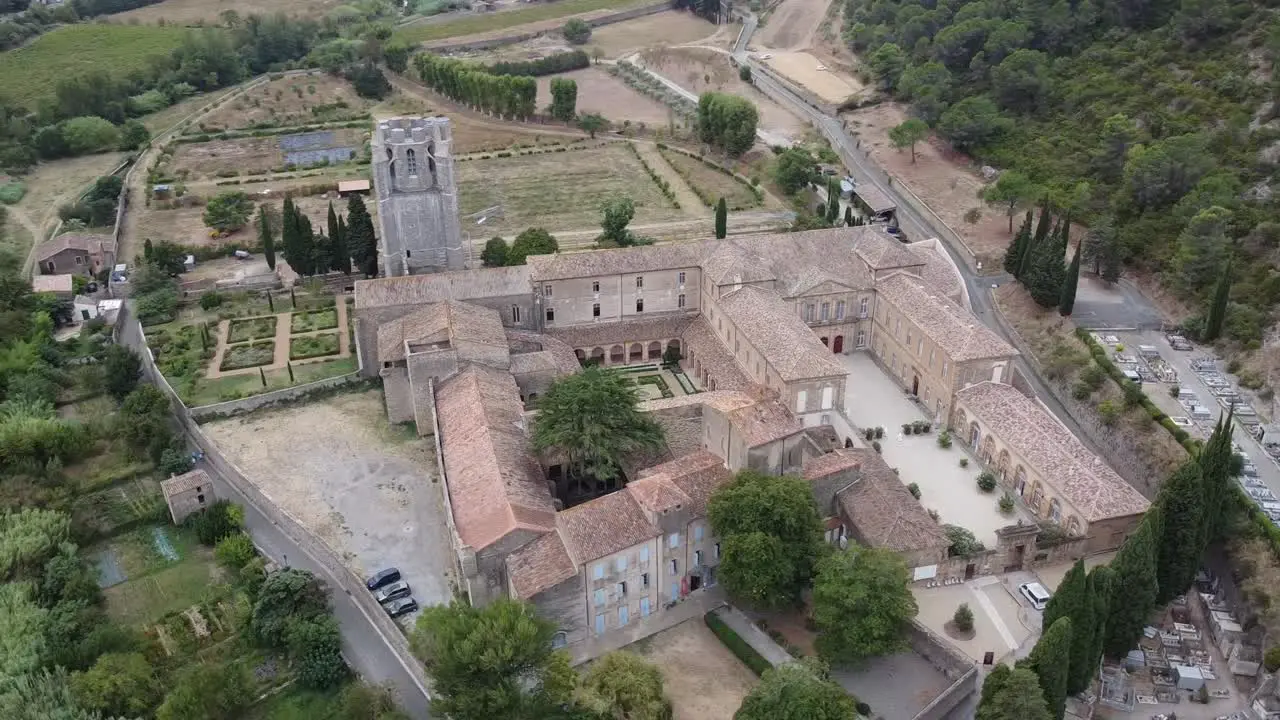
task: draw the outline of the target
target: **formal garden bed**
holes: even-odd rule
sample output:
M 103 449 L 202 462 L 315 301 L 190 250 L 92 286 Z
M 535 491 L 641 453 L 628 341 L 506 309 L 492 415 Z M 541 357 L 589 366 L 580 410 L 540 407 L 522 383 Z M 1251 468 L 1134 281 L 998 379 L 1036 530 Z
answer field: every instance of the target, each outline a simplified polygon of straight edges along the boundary
M 298 360 L 335 354 L 339 353 L 340 345 L 339 335 L 335 332 L 293 337 L 290 341 L 290 360 Z
M 635 379 L 636 385 L 654 385 L 660 393 L 662 398 L 669 398 L 674 397 L 674 394 L 663 377 L 655 374 L 656 375 L 647 375 L 641 376 Z
M 273 315 L 242 319 L 234 319 L 230 321 L 227 342 L 236 343 L 257 339 L 274 338 L 277 324 L 277 317 Z
M 225 371 L 268 365 L 273 362 L 275 345 L 274 340 L 269 339 L 228 346 L 219 369 Z
M 302 312 L 293 312 L 291 320 L 291 332 L 295 334 L 335 328 L 338 326 L 338 316 L 336 306 L 327 309 Z

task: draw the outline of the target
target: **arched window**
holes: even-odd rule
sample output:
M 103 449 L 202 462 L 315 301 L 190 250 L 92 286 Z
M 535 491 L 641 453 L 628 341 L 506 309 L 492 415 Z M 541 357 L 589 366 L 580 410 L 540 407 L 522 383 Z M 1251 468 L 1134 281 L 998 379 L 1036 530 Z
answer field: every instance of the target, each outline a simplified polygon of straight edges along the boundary
M 386 155 L 388 163 L 390 177 L 395 178 L 395 161 L 393 151 L 389 146 L 386 150 Z
M 562 631 L 554 633 L 552 640 L 552 649 L 560 649 L 566 647 L 567 643 L 567 634 Z
M 1060 523 L 1062 518 L 1061 511 L 1061 503 L 1055 498 L 1051 500 L 1049 508 L 1049 516 L 1050 520 L 1056 523 Z
M 416 154 L 413 149 L 406 149 L 406 162 L 408 175 L 413 176 L 417 176 L 417 163 Z

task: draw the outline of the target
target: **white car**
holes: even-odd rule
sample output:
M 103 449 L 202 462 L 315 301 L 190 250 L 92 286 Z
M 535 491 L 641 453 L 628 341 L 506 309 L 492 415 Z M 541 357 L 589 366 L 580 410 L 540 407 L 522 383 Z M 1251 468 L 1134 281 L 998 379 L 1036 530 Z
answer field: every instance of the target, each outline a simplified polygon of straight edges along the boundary
M 1019 591 L 1029 602 L 1033 608 L 1039 611 L 1043 611 L 1051 597 L 1049 591 L 1041 584 L 1037 582 L 1030 582 L 1019 585 Z

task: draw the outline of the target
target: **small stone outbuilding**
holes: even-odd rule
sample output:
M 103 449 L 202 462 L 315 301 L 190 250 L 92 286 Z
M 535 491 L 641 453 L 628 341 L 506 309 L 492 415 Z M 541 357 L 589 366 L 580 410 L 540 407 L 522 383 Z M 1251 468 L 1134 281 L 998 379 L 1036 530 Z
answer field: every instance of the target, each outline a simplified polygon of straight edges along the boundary
M 204 470 L 196 469 L 182 475 L 172 477 L 161 482 L 161 489 L 174 523 L 179 525 L 191 514 L 203 511 L 217 500 L 210 478 Z

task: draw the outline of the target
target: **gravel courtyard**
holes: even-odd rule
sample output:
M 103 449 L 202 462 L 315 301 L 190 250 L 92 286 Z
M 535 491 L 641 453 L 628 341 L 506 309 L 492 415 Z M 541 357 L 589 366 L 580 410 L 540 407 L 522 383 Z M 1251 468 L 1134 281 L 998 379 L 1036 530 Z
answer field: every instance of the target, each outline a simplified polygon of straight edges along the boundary
M 380 391 L 336 395 L 313 402 L 209 422 L 202 429 L 261 491 L 339 552 L 350 569 L 362 576 L 387 566 L 398 566 L 421 606 L 448 603 L 451 597 L 452 562 L 445 515 L 435 470 L 434 448 L 428 441 L 417 438 L 410 429 L 388 425 Z

